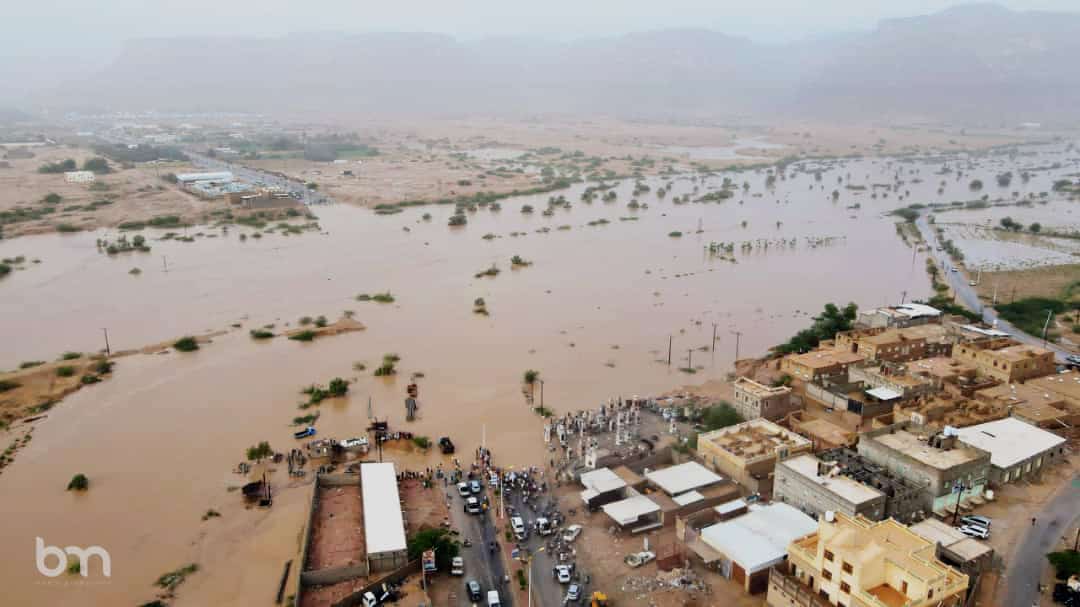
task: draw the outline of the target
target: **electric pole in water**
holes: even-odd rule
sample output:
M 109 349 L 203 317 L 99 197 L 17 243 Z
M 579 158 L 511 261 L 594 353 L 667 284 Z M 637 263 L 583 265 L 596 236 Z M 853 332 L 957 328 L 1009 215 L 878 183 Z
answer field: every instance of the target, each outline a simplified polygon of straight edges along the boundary
M 103 328 L 104 337 L 105 341 L 105 350 L 106 356 L 110 356 L 111 352 L 108 337 L 107 328 Z
M 164 272 L 168 272 L 167 260 L 165 256 L 162 256 Z
M 716 336 L 717 328 L 717 323 L 713 323 L 712 347 L 711 350 L 715 353 L 716 340 L 717 340 Z
M 692 349 L 688 349 L 688 361 L 687 368 L 689 369 L 693 369 L 692 362 Z
M 741 336 L 742 332 L 738 331 L 731 332 L 736 336 L 735 357 L 735 361 L 737 362 L 739 356 L 739 352 Z
M 670 368 L 672 356 L 672 337 L 673 336 L 669 335 L 669 343 L 668 354 L 667 363 Z

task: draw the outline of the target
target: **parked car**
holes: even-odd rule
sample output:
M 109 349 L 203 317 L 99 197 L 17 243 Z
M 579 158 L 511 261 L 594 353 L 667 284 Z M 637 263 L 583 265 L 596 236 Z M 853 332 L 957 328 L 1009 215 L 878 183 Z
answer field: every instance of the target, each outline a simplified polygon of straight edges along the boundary
M 655 559 L 656 557 L 655 553 L 650 551 L 643 551 L 636 553 L 627 555 L 624 559 L 624 562 L 631 567 L 639 567 L 648 563 Z
M 554 532 L 554 528 L 551 523 L 550 520 L 545 517 L 538 517 L 535 522 L 535 528 L 540 536 L 546 536 L 551 534 Z
M 473 514 L 481 514 L 480 502 L 474 497 L 470 497 L 465 500 L 464 510 L 466 513 Z
M 457 485 L 457 487 L 460 496 L 465 497 L 470 497 L 471 493 L 468 483 L 462 482 Z
M 565 602 L 575 602 L 579 600 L 581 594 L 579 585 L 575 583 L 576 584 L 572 584 L 568 587 Z
M 572 578 L 573 569 L 571 565 L 558 565 L 554 567 L 553 575 L 559 582 L 565 584 L 570 582 Z
M 992 520 L 987 517 L 975 515 L 968 515 L 961 517 L 961 521 L 964 525 L 975 526 L 980 526 L 989 529 L 991 525 Z
M 469 485 L 470 489 L 473 494 L 480 494 L 483 490 L 483 485 L 477 480 L 470 480 Z
M 305 438 L 316 434 L 316 430 L 313 426 L 309 426 L 304 429 L 294 433 L 294 438 L 299 439 Z
M 494 472 L 489 472 L 489 486 L 496 489 L 499 485 L 499 477 L 498 473 Z
M 959 528 L 960 532 L 969 537 L 980 539 L 987 539 L 989 536 L 989 531 L 987 528 L 973 525 L 966 525 Z
M 571 524 L 562 532 L 562 540 L 567 543 L 573 542 L 581 533 L 583 528 L 578 524 Z
M 480 601 L 482 597 L 482 592 L 480 584 L 475 580 L 469 580 L 466 584 L 466 589 L 469 600 L 475 603 Z
M 464 561 L 463 557 L 458 556 L 453 558 L 451 564 L 451 569 L 450 574 L 456 576 L 462 576 L 464 573 Z
M 487 607 L 500 607 L 501 604 L 498 592 L 495 590 L 490 590 L 487 595 Z

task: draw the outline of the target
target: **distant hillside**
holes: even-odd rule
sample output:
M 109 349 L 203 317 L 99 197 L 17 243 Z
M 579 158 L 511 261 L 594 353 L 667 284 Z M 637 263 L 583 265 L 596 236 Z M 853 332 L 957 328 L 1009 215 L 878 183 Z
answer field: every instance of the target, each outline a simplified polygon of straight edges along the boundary
M 970 5 L 927 16 L 882 22 L 873 32 L 820 41 L 785 45 L 765 45 L 707 30 L 662 30 L 564 44 L 509 38 L 462 42 L 446 35 L 421 33 L 360 34 L 299 34 L 273 39 L 227 38 L 147 39 L 131 42 L 111 65 L 90 77 L 49 91 L 39 102 L 93 107 L 273 111 L 297 110 L 443 114 L 611 113 L 646 116 L 691 115 L 767 115 L 782 112 L 810 116 L 935 118 L 1016 121 L 1076 117 L 1080 112 L 1080 84 L 1071 65 L 1080 54 L 1080 15 L 1012 11 L 993 5 Z

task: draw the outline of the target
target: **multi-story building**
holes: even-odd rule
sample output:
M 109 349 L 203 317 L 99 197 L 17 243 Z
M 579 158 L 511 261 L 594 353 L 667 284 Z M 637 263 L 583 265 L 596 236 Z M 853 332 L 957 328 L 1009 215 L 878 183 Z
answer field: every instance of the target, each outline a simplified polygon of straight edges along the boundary
M 776 467 L 773 494 L 774 499 L 791 504 L 818 518 L 829 511 L 840 512 L 853 516 L 857 514 L 872 520 L 892 518 L 905 523 L 921 518 L 923 512 L 921 488 L 860 456 L 854 450 L 838 448 L 821 452 L 817 456 L 803 455 L 780 462 Z
M 808 589 L 835 607 L 952 607 L 963 603 L 969 577 L 942 563 L 935 555 L 936 545 L 892 519 L 876 522 L 843 514 L 831 514 L 820 521 L 818 531 L 790 543 L 788 554 L 789 578 L 782 573 L 770 577 L 768 604 L 773 607 L 815 603 L 796 603 L 797 594 Z M 798 587 L 775 582 L 785 579 L 798 581 Z
M 813 446 L 810 440 L 765 419 L 761 418 L 699 435 L 697 449 L 699 456 L 706 465 L 753 491 L 768 497 L 771 493 L 776 462 L 803 453 L 811 453 Z
M 976 374 L 976 367 L 951 357 L 941 356 L 910 361 L 906 366 L 908 373 L 928 379 L 936 388 L 942 388 L 947 384 L 967 383 L 974 379 Z
M 744 420 L 763 418 L 773 421 L 783 418 L 795 408 L 792 404 L 791 389 L 785 386 L 766 386 L 746 377 L 740 377 L 733 383 L 734 393 L 734 400 L 732 404 Z
M 869 361 L 902 362 L 937 356 L 947 356 L 951 353 L 953 341 L 946 328 L 937 324 L 929 324 L 898 329 L 892 328 L 880 328 L 859 329 L 838 333 L 835 338 L 835 348 L 859 354 Z
M 900 328 L 914 326 L 935 322 L 940 322 L 942 314 L 940 310 L 924 304 L 909 303 L 896 306 L 884 307 L 870 310 L 860 311 L 857 318 L 857 324 L 866 327 L 877 328 L 875 327 Z
M 830 348 L 822 348 L 805 353 L 785 356 L 781 361 L 781 371 L 806 382 L 818 382 L 841 378 L 842 382 L 846 380 L 848 368 L 864 361 L 866 357 L 847 351 Z
M 1039 347 L 1023 344 L 1007 338 L 987 338 L 957 345 L 953 350 L 952 357 L 976 366 L 979 374 L 1004 382 L 1015 382 L 1050 375 L 1056 372 L 1056 365 L 1053 352 Z
M 938 389 L 930 379 L 921 376 L 910 374 L 905 366 L 891 363 L 884 363 L 877 366 L 854 367 L 849 369 L 849 382 L 862 382 L 868 389 L 887 388 L 899 394 L 899 399 L 908 399 L 931 393 Z
M 1050 394 L 1054 394 L 1061 398 L 1067 409 L 1080 413 L 1080 373 L 1074 370 L 1027 380 L 1024 385 Z
M 981 496 L 987 486 L 990 466 L 990 452 L 958 442 L 954 428 L 936 432 L 904 421 L 862 433 L 857 448 L 859 454 L 893 474 L 901 477 L 921 488 L 920 499 L 926 515 L 933 511 L 943 513 L 951 511 L 960 502 Z

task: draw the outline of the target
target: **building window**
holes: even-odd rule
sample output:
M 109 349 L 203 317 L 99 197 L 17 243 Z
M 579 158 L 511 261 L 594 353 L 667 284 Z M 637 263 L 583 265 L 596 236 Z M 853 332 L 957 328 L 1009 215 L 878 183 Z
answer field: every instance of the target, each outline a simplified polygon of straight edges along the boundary
M 850 585 L 845 582 L 841 582 L 840 587 L 841 592 L 845 593 L 846 594 L 850 594 Z
M 833 553 L 829 550 L 827 548 L 824 552 L 824 558 L 829 561 L 833 561 L 834 557 Z
M 832 580 L 832 575 L 831 571 L 827 569 L 823 569 L 822 572 L 822 577 L 826 580 Z
M 928 592 L 928 600 L 933 599 L 934 591 L 931 587 Z
M 844 573 L 848 573 L 848 574 L 852 573 L 853 569 L 852 565 L 848 563 L 846 561 L 842 563 L 842 569 Z
M 902 580 L 901 592 L 905 595 L 907 595 L 908 589 L 908 583 L 905 579 L 903 582 Z

